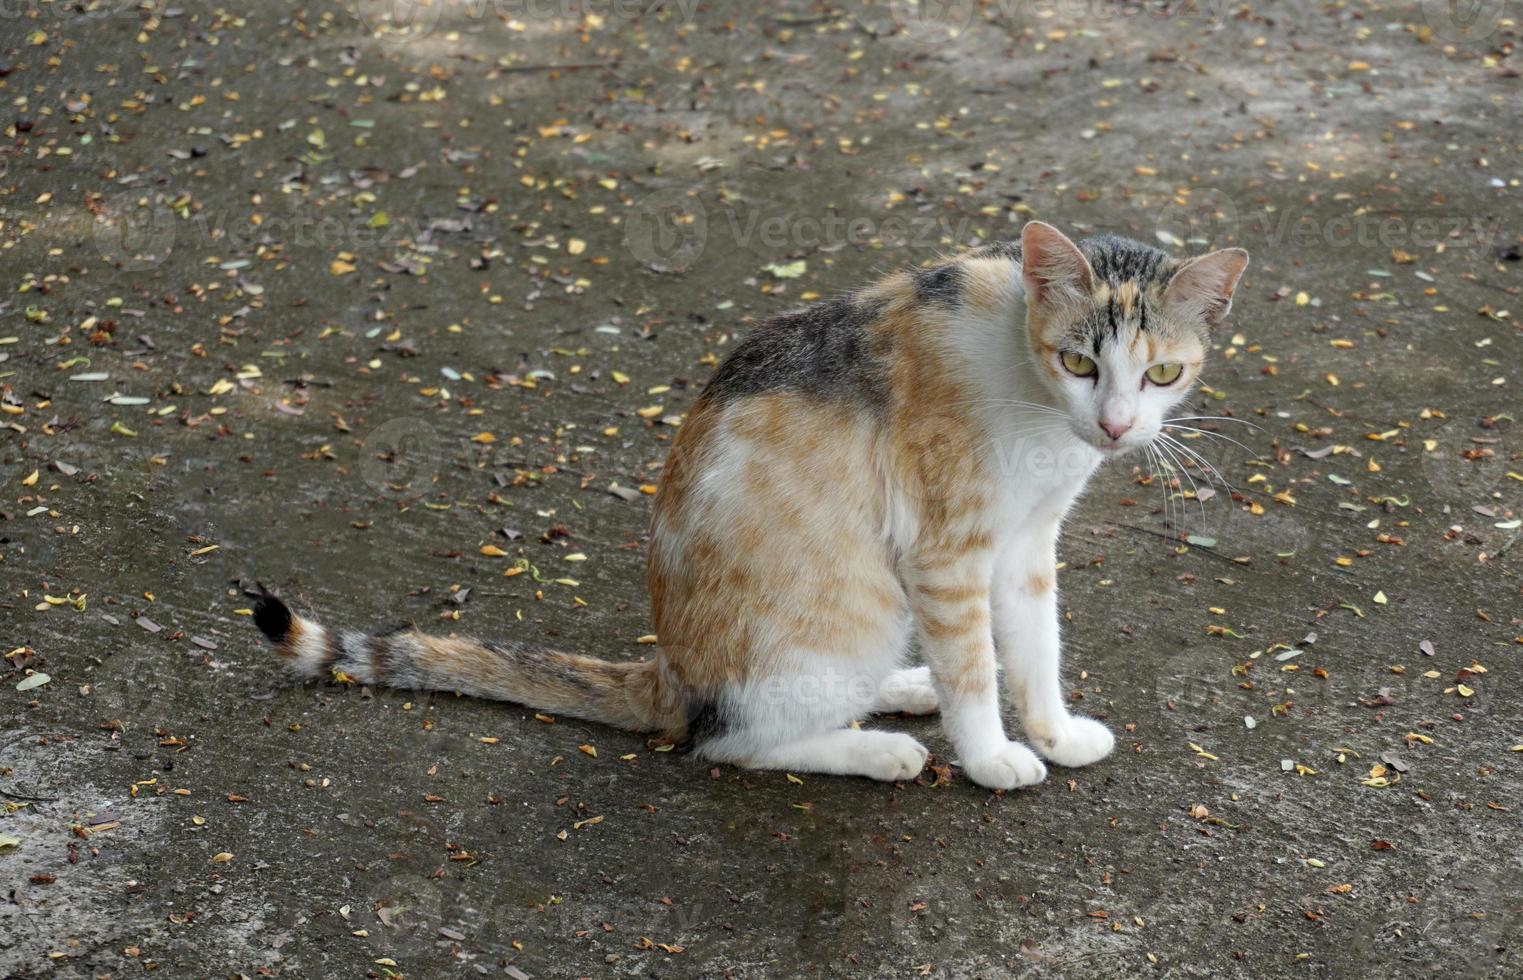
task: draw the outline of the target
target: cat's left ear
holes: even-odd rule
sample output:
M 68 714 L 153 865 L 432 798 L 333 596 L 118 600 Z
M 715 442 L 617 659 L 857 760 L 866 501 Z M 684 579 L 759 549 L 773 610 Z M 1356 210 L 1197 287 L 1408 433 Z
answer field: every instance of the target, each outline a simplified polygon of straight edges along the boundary
M 1210 329 L 1224 320 L 1230 310 L 1235 289 L 1249 261 L 1248 253 L 1240 248 L 1228 248 L 1206 254 L 1186 262 L 1175 272 L 1164 293 L 1164 303 L 1181 318 L 1200 323 Z

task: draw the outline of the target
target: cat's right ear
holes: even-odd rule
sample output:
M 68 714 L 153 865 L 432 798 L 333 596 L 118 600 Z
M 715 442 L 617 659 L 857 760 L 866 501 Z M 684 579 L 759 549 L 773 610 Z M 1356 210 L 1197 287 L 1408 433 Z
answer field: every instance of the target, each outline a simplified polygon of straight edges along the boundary
M 1091 293 L 1093 273 L 1089 264 L 1076 245 L 1054 227 L 1039 221 L 1029 221 L 1022 230 L 1022 257 L 1024 286 L 1030 302 L 1039 305 L 1060 305 L 1084 299 Z

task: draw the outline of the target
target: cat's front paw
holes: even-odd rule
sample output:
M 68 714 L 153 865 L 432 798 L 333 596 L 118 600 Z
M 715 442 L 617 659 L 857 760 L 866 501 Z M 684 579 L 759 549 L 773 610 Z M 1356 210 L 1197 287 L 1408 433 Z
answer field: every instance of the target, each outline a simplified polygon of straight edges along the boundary
M 1087 717 L 1069 716 L 1056 726 L 1050 736 L 1039 736 L 1034 739 L 1034 744 L 1045 758 L 1059 765 L 1067 767 L 1082 767 L 1092 764 L 1109 755 L 1114 746 L 1114 736 L 1104 724 Z
M 962 768 L 969 778 L 979 785 L 993 789 L 1011 789 L 1038 783 L 1046 778 L 1047 772 L 1045 765 L 1029 748 L 1017 742 L 1009 742 L 991 753 L 974 758 L 962 760 Z

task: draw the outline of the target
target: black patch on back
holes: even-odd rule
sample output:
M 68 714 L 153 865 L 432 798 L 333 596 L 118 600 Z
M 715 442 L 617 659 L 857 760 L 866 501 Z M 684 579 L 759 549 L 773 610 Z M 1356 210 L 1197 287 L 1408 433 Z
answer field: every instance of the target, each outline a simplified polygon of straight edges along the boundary
M 279 598 L 265 591 L 256 600 L 253 611 L 254 624 L 268 637 L 277 642 L 283 642 L 290 633 L 293 618 L 289 609 Z
M 870 350 L 867 328 L 882 312 L 882 305 L 861 303 L 839 298 L 769 320 L 747 336 L 720 365 L 707 388 L 719 402 L 780 390 L 798 390 L 823 398 L 857 398 L 876 408 L 885 405 L 889 396 L 885 363 Z
M 935 267 L 918 269 L 914 273 L 914 287 L 917 301 L 923 304 L 936 304 L 953 307 L 960 303 L 964 291 L 965 273 L 962 267 L 956 264 L 948 264 Z

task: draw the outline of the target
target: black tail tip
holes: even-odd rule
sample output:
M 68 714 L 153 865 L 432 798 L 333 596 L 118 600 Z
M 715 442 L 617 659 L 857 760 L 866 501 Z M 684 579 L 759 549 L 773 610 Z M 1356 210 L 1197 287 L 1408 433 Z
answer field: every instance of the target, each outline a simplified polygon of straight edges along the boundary
M 254 624 L 268 637 L 275 642 L 283 642 L 291 632 L 293 619 L 292 613 L 282 600 L 265 590 L 256 600 L 253 610 Z

